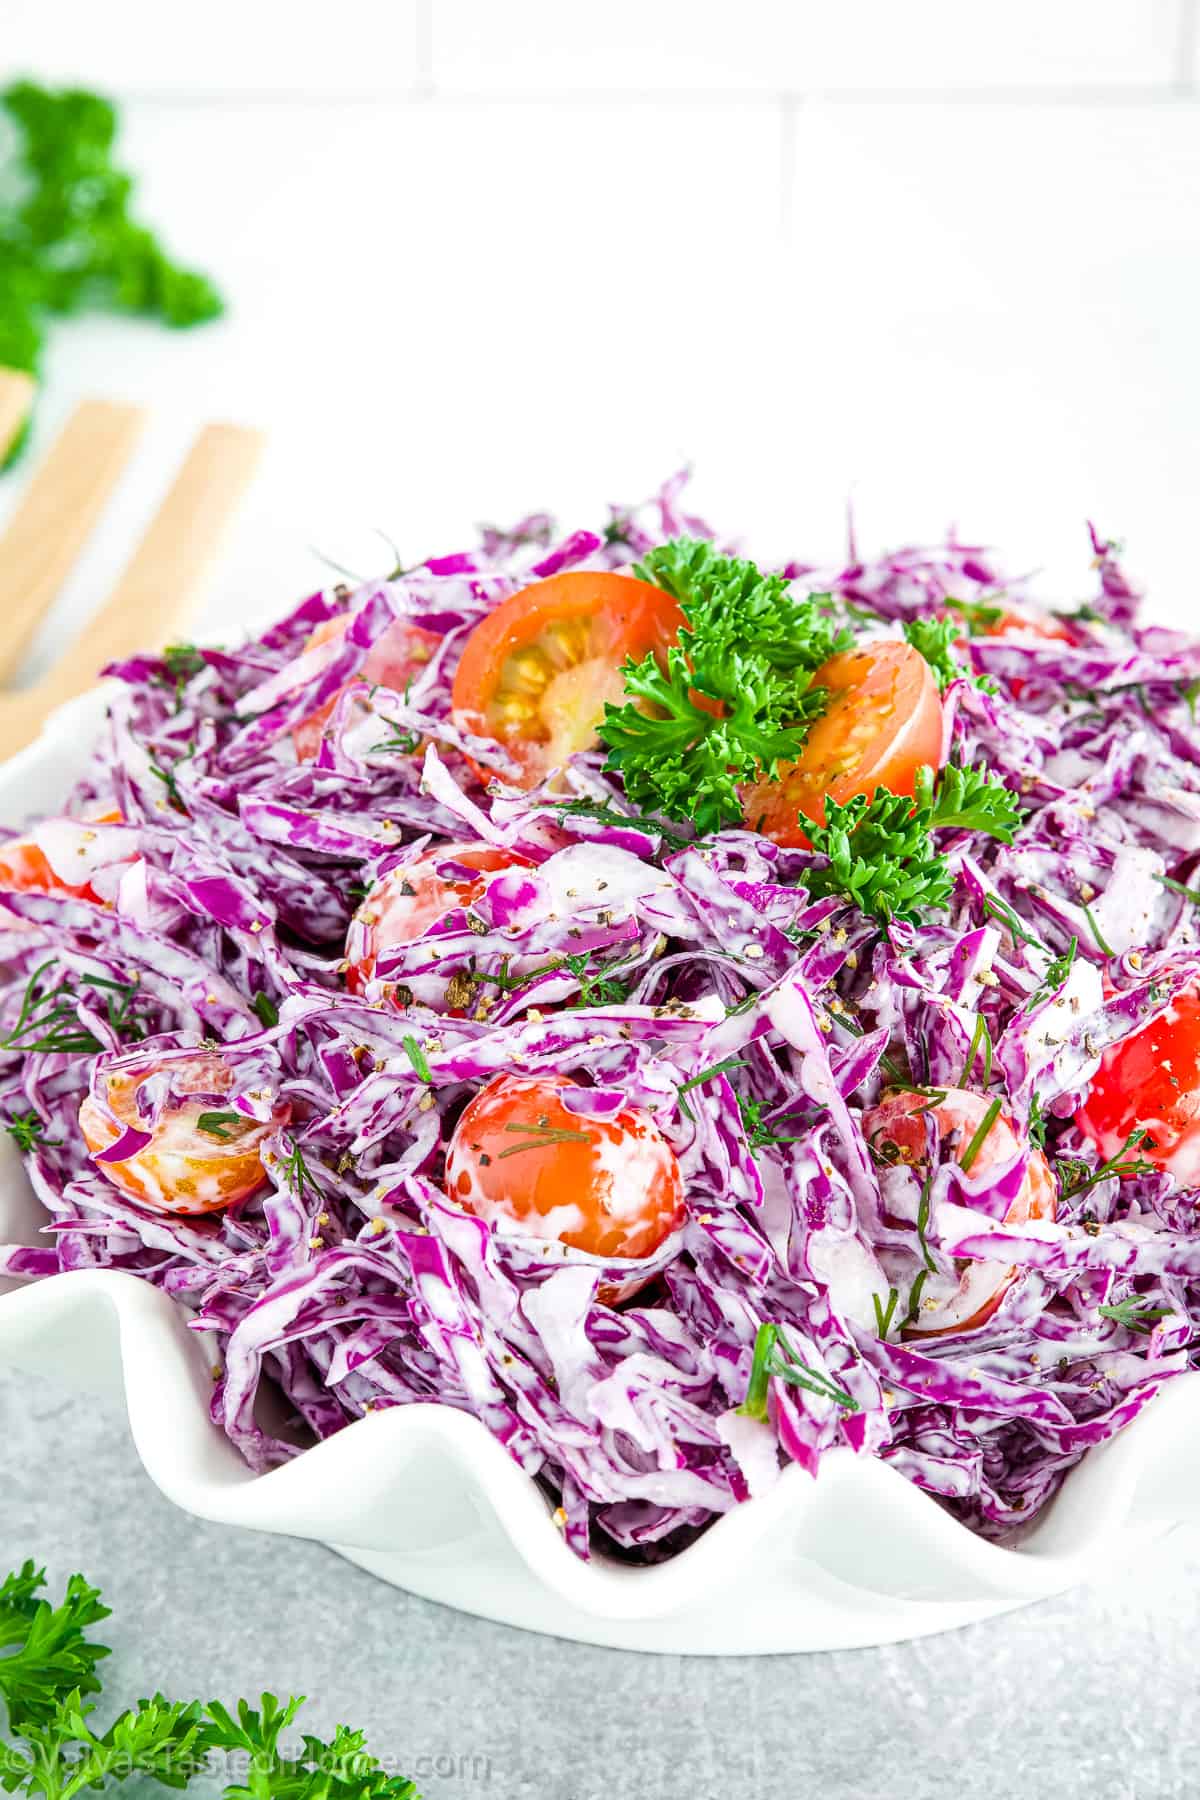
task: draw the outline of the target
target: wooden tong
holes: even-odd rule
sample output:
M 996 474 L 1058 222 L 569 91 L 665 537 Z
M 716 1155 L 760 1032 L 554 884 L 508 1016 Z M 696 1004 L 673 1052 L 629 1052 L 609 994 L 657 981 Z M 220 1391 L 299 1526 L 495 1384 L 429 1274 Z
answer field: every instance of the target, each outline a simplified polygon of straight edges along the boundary
M 209 424 L 199 432 L 172 485 L 105 603 L 45 675 L 30 689 L 0 691 L 0 759 L 8 757 L 37 737 L 48 711 L 92 687 L 105 664 L 141 649 L 161 648 L 176 634 L 216 553 L 223 534 L 258 465 L 264 441 L 261 432 L 230 424 Z M 58 595 L 132 454 L 145 416 L 138 407 L 95 399 L 80 403 L 34 474 L 0 539 L 0 683 L 8 682 L 22 661 L 42 617 Z M 0 459 L 26 416 L 34 387 L 29 377 L 0 368 Z

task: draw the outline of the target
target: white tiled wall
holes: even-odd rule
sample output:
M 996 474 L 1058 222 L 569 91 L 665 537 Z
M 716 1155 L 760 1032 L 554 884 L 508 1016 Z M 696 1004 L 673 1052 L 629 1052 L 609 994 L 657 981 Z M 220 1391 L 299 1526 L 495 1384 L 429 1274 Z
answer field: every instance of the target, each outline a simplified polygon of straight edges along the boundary
M 1194 79 L 1192 0 L 789 0 L 341 0 L 211 0 L 193 9 L 143 0 L 3 0 L 0 15 L 5 60 L 63 78 L 80 77 L 137 93 L 434 94 L 687 92 L 781 94 L 1087 89 L 1092 91 L 1169 88 Z
M 697 461 L 701 499 L 769 544 L 834 553 L 848 494 L 869 542 L 936 533 L 950 520 L 1009 546 L 1016 560 L 1080 573 L 1085 515 L 1126 536 L 1165 613 L 1193 616 L 1200 485 L 1200 0 L 518 0 L 212 0 L 192 9 L 145 0 L 0 0 L 0 80 L 21 70 L 106 87 L 125 97 L 123 154 L 142 174 L 141 204 L 190 258 L 216 270 L 232 302 L 227 322 L 186 336 L 101 320 L 66 328 L 55 340 L 40 428 L 43 441 L 79 392 L 99 388 L 144 399 L 154 416 L 142 461 L 66 601 L 66 617 L 95 601 L 197 418 L 232 412 L 270 425 L 274 459 L 220 580 L 211 615 L 218 628 L 325 576 L 309 544 L 366 569 L 379 558 L 376 524 L 417 554 L 456 538 L 476 518 L 550 503 L 570 517 L 643 490 L 685 456 Z M 0 516 L 17 489 L 0 482 Z
M 433 0 L 431 76 L 435 92 L 723 91 L 794 94 L 1006 89 L 1166 87 L 1180 80 L 1186 0 L 1015 0 L 985 5 L 979 0 L 691 0 L 607 0 L 602 4 L 564 4 L 564 0 Z

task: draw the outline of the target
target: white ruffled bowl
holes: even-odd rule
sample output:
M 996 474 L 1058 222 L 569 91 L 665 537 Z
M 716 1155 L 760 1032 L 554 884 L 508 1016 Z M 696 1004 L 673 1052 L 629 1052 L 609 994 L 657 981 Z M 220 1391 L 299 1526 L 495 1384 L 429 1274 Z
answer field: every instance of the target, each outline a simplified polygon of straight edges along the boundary
M 1178 1378 L 1115 1441 L 1089 1454 L 1014 1549 L 979 1540 L 890 1467 L 841 1449 L 825 1456 L 816 1482 L 793 1465 L 771 1493 L 720 1519 L 698 1542 L 667 1564 L 640 1570 L 598 1558 L 584 1565 L 566 1548 L 542 1494 L 477 1421 L 454 1409 L 422 1404 L 373 1414 L 272 1472 L 254 1476 L 208 1416 L 210 1377 L 203 1347 L 169 1298 L 127 1273 L 79 1271 L 30 1284 L 0 1283 L 0 1360 L 125 1403 L 134 1440 L 150 1479 L 180 1508 L 203 1519 L 321 1542 L 395 1586 L 488 1618 L 591 1643 L 644 1651 L 732 1654 L 848 1648 L 917 1637 L 995 1615 L 1074 1586 L 1195 1510 L 1200 1492 L 1200 1374 Z M 104 703 L 99 691 L 51 715 L 41 740 L 0 769 L 0 823 L 18 827 L 32 813 L 56 810 L 80 769 Z M 9 1139 L 0 1146 L 0 1242 L 35 1243 L 44 1218 Z

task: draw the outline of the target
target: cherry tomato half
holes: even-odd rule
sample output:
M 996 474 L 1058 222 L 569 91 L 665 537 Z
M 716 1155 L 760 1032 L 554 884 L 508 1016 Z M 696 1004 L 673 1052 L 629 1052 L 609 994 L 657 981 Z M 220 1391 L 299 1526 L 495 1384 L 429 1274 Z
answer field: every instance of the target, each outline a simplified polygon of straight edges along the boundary
M 468 1105 L 456 1126 L 447 1154 L 446 1189 L 453 1201 L 501 1231 L 549 1239 L 605 1259 L 643 1258 L 653 1253 L 685 1220 L 683 1180 L 675 1155 L 648 1114 L 631 1107 L 602 1119 L 568 1110 L 563 1096 L 577 1085 L 564 1076 L 500 1076 L 493 1079 Z
M 440 640 L 436 634 L 402 621 L 396 621 L 370 649 L 356 679 L 385 686 L 403 694 L 409 680 L 429 662 Z M 299 761 L 312 761 L 318 755 L 325 728 L 341 696 L 343 689 L 293 728 L 292 735 Z M 349 611 L 322 621 L 304 643 L 307 651 L 344 636 L 353 616 Z
M 166 1074 L 173 1090 L 172 1102 L 162 1112 L 147 1145 L 122 1162 L 96 1163 L 98 1167 L 116 1187 L 155 1211 L 192 1215 L 222 1209 L 251 1195 L 266 1179 L 260 1153 L 263 1140 L 291 1117 L 288 1104 L 277 1105 L 268 1123 L 233 1116 L 213 1096 L 229 1095 L 233 1087 L 233 1074 L 219 1055 L 201 1051 L 193 1057 L 163 1061 L 148 1051 L 134 1051 L 111 1062 L 96 1078 L 103 1082 L 108 1106 L 122 1126 L 142 1127 L 136 1103 L 137 1088 L 154 1074 Z M 82 1102 L 79 1115 L 81 1133 L 93 1158 L 118 1140 L 120 1132 L 89 1093 Z
M 981 629 L 980 635 L 987 637 L 1006 637 L 1016 635 L 1032 636 L 1045 640 L 1072 643 L 1074 639 L 1066 624 L 1052 614 L 1040 613 L 1027 613 L 1012 609 L 1005 609 L 997 620 Z
M 842 805 L 861 793 L 869 798 L 881 787 L 897 794 L 914 794 L 917 772 L 923 764 L 936 769 L 941 761 L 943 718 L 937 683 L 925 658 L 908 643 L 884 640 L 836 655 L 813 674 L 813 685 L 829 690 L 828 710 L 813 724 L 799 759 L 779 768 L 777 780 L 762 780 L 741 790 L 746 825 L 786 847 L 804 847 L 809 842 L 798 822 L 798 814 L 824 824 L 826 794 Z
M 13 838 L 0 845 L 0 889 L 17 893 L 28 892 L 62 894 L 100 904 L 101 899 L 90 883 L 71 884 L 60 877 L 39 845 L 31 838 Z M 119 811 L 112 811 L 88 820 L 87 825 L 122 824 L 124 819 Z
M 595 747 L 606 702 L 622 704 L 625 690 L 621 669 L 625 660 L 664 650 L 674 639 L 683 620 L 675 600 L 659 588 L 626 575 L 602 571 L 570 571 L 535 583 L 502 602 L 468 637 L 453 683 L 452 701 L 455 721 L 462 729 L 501 741 L 521 767 L 520 786 L 531 787 L 575 752 Z
M 378 958 L 388 948 L 416 940 L 437 921 L 455 908 L 470 907 L 484 893 L 490 875 L 509 869 L 531 867 L 529 860 L 516 852 L 479 842 L 450 844 L 414 862 L 394 869 L 371 890 L 352 921 L 347 943 L 347 985 L 352 992 L 361 993 L 374 974 Z M 453 864 L 479 872 L 474 879 L 449 872 Z
M 918 1168 L 924 1163 L 927 1152 L 926 1116 L 934 1121 L 940 1141 L 949 1140 L 958 1161 L 975 1138 L 989 1111 L 989 1100 L 974 1091 L 950 1089 L 941 1103 L 931 1106 L 927 1097 L 912 1092 L 889 1095 L 863 1119 L 864 1131 L 877 1152 L 891 1146 L 902 1161 Z M 1018 1272 L 1013 1267 L 992 1262 L 966 1262 L 962 1264 L 957 1288 L 942 1296 L 926 1285 L 927 1298 L 905 1333 L 925 1336 L 972 1330 L 989 1320 Z M 1043 1152 L 1033 1149 L 1022 1186 L 1005 1216 L 1005 1223 L 1020 1223 L 1030 1219 L 1054 1219 L 1057 1201 L 1056 1185 Z M 1020 1138 L 1012 1120 L 999 1113 L 975 1153 L 969 1173 L 974 1177 L 1011 1163 L 1018 1153 Z
M 1105 1159 L 1121 1150 L 1136 1127 L 1144 1127 L 1149 1134 L 1135 1152 L 1173 1175 L 1181 1186 L 1190 1187 L 1200 1179 L 1200 986 L 1183 990 L 1163 1014 L 1106 1051 L 1076 1122 Z
M 1071 643 L 1075 641 L 1066 624 L 1051 614 L 1027 613 L 1016 610 L 1005 610 L 995 622 L 983 628 L 980 635 L 991 638 L 1034 638 L 1039 640 Z M 1008 677 L 1008 683 L 1014 700 L 1019 700 L 1028 683 L 1022 676 Z

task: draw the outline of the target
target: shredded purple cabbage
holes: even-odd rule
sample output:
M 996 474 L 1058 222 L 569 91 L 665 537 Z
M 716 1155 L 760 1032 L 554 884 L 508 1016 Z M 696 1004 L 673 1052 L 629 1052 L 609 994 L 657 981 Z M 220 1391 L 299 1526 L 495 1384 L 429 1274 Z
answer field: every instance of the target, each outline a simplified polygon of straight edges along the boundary
M 33 829 L 58 872 L 99 897 L 0 892 L 3 1032 L 11 1037 L 31 976 L 49 963 L 99 1053 L 0 1051 L 3 1116 L 37 1120 L 25 1165 L 46 1214 L 45 1249 L 0 1249 L 0 1271 L 20 1278 L 102 1267 L 136 1274 L 177 1299 L 217 1364 L 211 1414 L 255 1469 L 266 1469 L 374 1409 L 431 1400 L 473 1413 L 543 1487 L 572 1548 L 662 1558 L 797 1461 L 814 1474 L 832 1446 L 883 1457 L 981 1533 L 1003 1536 L 1034 1517 L 1078 1459 L 1138 1414 L 1200 1342 L 1200 1251 L 1195 1194 L 1162 1172 L 1095 1181 L 1048 1220 L 1005 1221 L 1040 1121 L 1049 1159 L 1100 1160 L 1073 1120 L 1104 1053 L 1200 980 L 1194 904 L 1160 878 L 1186 883 L 1200 851 L 1200 645 L 1138 621 L 1138 598 L 1110 546 L 1094 538 L 1098 593 L 1072 615 L 1069 642 L 1026 636 L 969 638 L 969 658 L 995 691 L 958 680 L 945 697 L 949 749 L 1003 773 L 1029 810 L 1011 848 L 961 832 L 952 840 L 953 902 L 927 923 L 880 929 L 849 906 L 805 894 L 812 854 L 731 829 L 692 845 L 652 828 L 562 810 L 567 795 L 625 807 L 597 752 L 575 757 L 556 783 L 526 794 L 505 786 L 506 753 L 451 722 L 449 684 L 465 637 L 493 604 L 536 576 L 578 566 L 620 567 L 668 536 L 712 533 L 684 513 L 679 478 L 648 504 L 558 542 L 541 514 L 386 583 L 313 595 L 270 629 L 181 676 L 155 655 L 129 659 L 90 770 L 57 818 Z M 597 1297 L 630 1273 L 554 1244 L 499 1234 L 449 1200 L 441 1184 L 446 1140 L 466 1100 L 497 1071 L 571 1073 L 598 1107 L 644 1107 L 675 1150 L 686 1182 L 688 1225 L 641 1268 L 641 1291 L 618 1306 Z M 79 1135 L 79 1104 L 121 1054 L 185 1052 L 216 1045 L 232 1081 L 212 1102 L 272 1127 L 265 1141 L 266 1186 L 226 1211 L 185 1218 L 140 1205 L 105 1174 L 147 1138 L 138 1125 L 93 1160 Z M 967 1172 L 934 1144 L 932 1181 L 873 1156 L 863 1125 L 898 1065 L 923 1085 L 961 1087 L 981 1016 L 995 1051 L 990 1077 L 1020 1146 L 1010 1166 Z M 383 874 L 440 846 L 478 840 L 518 850 L 531 863 L 384 960 L 362 995 L 346 990 L 344 955 L 359 898 Z M 788 570 L 888 623 L 942 611 L 946 602 L 1028 604 L 979 547 L 953 542 L 826 571 Z M 965 1260 L 1017 1271 L 985 1324 L 940 1336 L 904 1328 L 920 1271 L 918 1312 L 958 1284 Z M 373 646 L 397 619 L 436 635 L 439 647 L 404 694 L 354 681 Z M 743 1413 L 757 1334 L 778 1323 L 815 1384 L 772 1379 L 766 1419 Z M 451 1016 L 448 981 L 505 974 L 482 1016 Z M 334 702 L 319 759 L 297 762 L 292 729 Z M 148 1127 L 169 1095 L 170 1056 L 138 1100 Z M 350 607 L 355 618 L 342 639 L 305 651 L 315 626 Z M 576 1004 L 597 974 L 620 982 L 599 1004 Z M 1098 1310 L 1129 1298 L 1142 1327 Z

